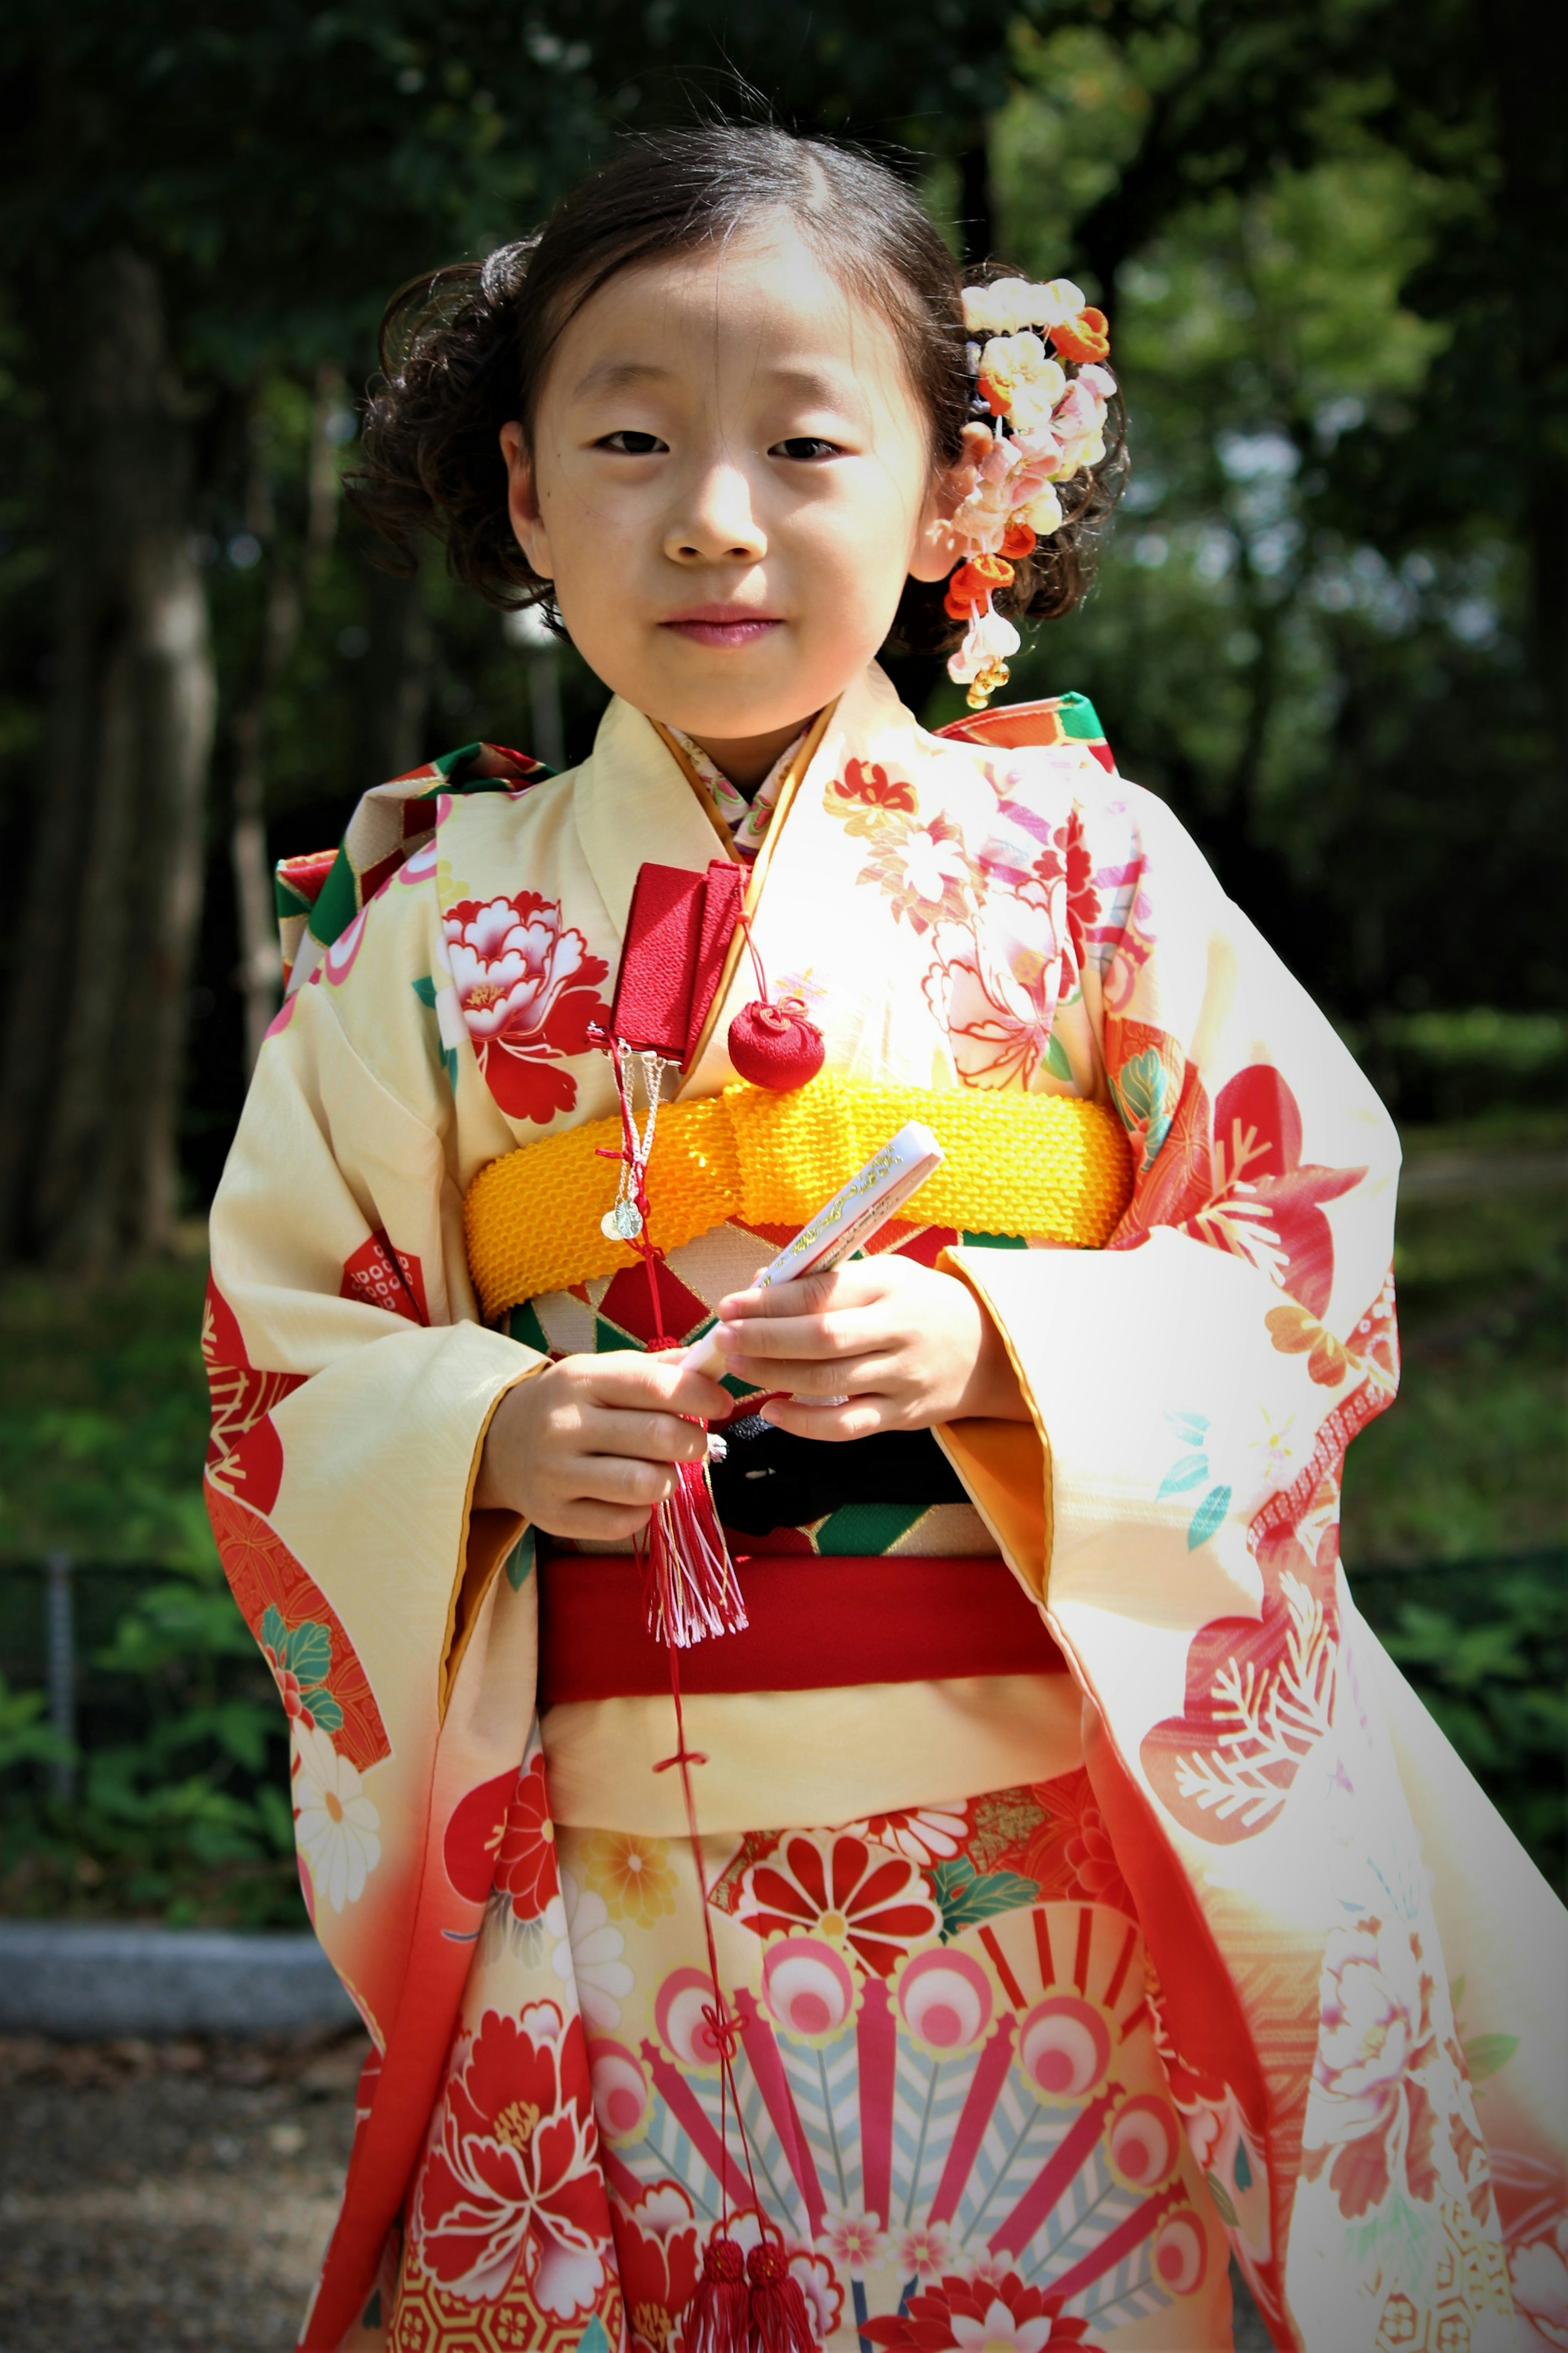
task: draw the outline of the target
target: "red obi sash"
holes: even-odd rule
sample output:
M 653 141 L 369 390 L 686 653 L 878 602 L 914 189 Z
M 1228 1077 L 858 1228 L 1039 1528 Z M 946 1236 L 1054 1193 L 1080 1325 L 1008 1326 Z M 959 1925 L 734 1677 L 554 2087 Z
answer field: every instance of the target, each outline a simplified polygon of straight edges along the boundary
M 1031 1672 L 1066 1672 L 1066 1662 L 1026 1592 L 999 1556 L 752 1555 L 738 1564 L 750 1626 L 679 1653 L 682 1693 L 772 1692 Z M 563 1555 L 540 1562 L 539 1704 L 669 1693 L 669 1655 L 646 1630 L 639 1565 L 627 1555 Z

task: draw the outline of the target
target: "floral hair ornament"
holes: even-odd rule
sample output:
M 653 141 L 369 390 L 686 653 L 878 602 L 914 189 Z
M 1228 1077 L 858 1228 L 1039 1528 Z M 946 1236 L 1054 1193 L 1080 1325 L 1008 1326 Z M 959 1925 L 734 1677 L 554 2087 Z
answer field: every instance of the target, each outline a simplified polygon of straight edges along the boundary
M 1071 281 L 1060 278 L 1043 285 L 1011 278 L 963 290 L 969 371 L 975 383 L 974 413 L 993 420 L 993 439 L 972 490 L 951 521 L 952 542 L 962 553 L 943 599 L 948 614 L 969 624 L 962 646 L 947 663 L 951 678 L 968 686 L 968 704 L 978 711 L 1008 678 L 1007 659 L 1021 642 L 1015 626 L 994 609 L 993 596 L 1014 582 L 1016 565 L 1068 519 L 1058 488 L 1104 458 L 1104 416 L 1117 382 L 1102 363 L 1110 350 L 1107 321 Z

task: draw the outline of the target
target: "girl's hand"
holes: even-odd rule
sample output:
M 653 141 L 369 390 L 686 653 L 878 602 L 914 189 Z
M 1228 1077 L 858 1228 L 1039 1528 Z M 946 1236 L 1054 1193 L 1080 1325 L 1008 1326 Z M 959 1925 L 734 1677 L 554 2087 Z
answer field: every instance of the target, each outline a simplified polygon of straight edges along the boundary
M 773 1287 L 731 1294 L 721 1303 L 714 1337 L 731 1374 L 763 1389 L 789 1392 L 761 1408 L 764 1419 L 798 1436 L 839 1441 L 889 1430 L 914 1430 L 974 1415 L 1026 1420 L 1028 1413 L 1000 1334 L 967 1282 L 894 1253 L 887 1253 Z
M 679 1351 L 652 1356 L 621 1351 L 564 1357 L 522 1381 L 502 1396 L 487 1432 L 474 1500 L 477 1508 L 522 1512 L 536 1527 L 559 1535 L 601 1541 L 628 1538 L 646 1525 L 654 1509 L 676 1486 L 675 1463 L 700 1460 L 706 1451 L 706 1430 L 684 1416 L 725 1419 L 734 1401 L 715 1381 L 679 1368 Z

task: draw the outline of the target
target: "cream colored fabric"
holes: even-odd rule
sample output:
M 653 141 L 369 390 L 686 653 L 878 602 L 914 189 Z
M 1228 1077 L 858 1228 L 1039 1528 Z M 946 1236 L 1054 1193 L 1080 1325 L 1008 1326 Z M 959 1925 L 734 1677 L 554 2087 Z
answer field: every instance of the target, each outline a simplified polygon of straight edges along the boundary
M 848 1821 L 897 1808 L 928 1805 L 1051 1778 L 1081 1764 L 1080 1694 L 1069 1674 L 1029 1674 L 768 1694 L 693 1694 L 683 1701 L 688 1743 L 709 1759 L 692 1777 L 702 1828 L 711 1833 Z M 668 1697 L 626 1697 L 555 1705 L 541 1720 L 552 1805 L 557 1820 L 678 1838 L 687 1827 L 678 1775 L 653 1769 L 677 1747 L 673 1704 Z

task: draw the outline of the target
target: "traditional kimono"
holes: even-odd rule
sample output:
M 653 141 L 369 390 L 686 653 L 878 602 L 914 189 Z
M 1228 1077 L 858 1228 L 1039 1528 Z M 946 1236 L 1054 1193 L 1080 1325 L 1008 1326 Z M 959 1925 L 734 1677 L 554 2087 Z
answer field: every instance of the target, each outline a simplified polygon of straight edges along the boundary
M 702 1876 L 680 1798 L 672 1705 L 626 1551 L 563 1545 L 471 1504 L 483 1440 L 500 1398 L 557 1354 L 688 1338 L 804 1221 L 750 1194 L 666 1252 L 656 1300 L 631 1250 L 481 1314 L 465 1240 L 464 1202 L 487 1167 L 616 1113 L 610 1061 L 597 1050 L 639 869 L 736 855 L 724 818 L 681 744 L 617 701 L 582 767 L 553 779 L 516 756 L 475 749 L 369 797 L 330 876 L 297 871 L 287 901 L 297 980 L 264 1050 L 212 1218 L 210 1509 L 227 1571 L 289 1709 L 300 1874 L 316 1928 L 372 2036 L 342 2206 L 300 2345 L 675 2351 L 710 2238 L 779 2232 L 825 2347 L 1203 2348 L 1227 2344 L 1233 2253 L 1280 2347 L 1489 2352 L 1564 2345 L 1564 1915 L 1358 1617 L 1337 1556 L 1343 1451 L 1396 1387 L 1390 1256 L 1398 1152 L 1393 1126 L 1349 1055 L 1157 799 L 1120 778 L 1084 702 L 990 716 L 956 741 L 922 733 L 875 669 L 816 722 L 769 795 L 746 903 L 770 984 L 805 999 L 842 1103 L 907 1101 L 1008 1123 L 1040 1097 L 1116 1145 L 1120 1199 L 1094 1239 L 1010 1226 L 1001 1169 L 935 1220 L 915 1201 L 879 1240 L 969 1282 L 1005 1335 L 1029 1419 L 949 1425 L 916 1451 L 777 1447 L 717 1489 L 754 1628 L 682 1654 Z M 678 1111 L 733 1089 L 726 1025 L 756 984 L 736 965 L 679 1088 Z M 738 2021 L 738 2136 L 711 2032 L 702 1887 L 724 1994 Z

